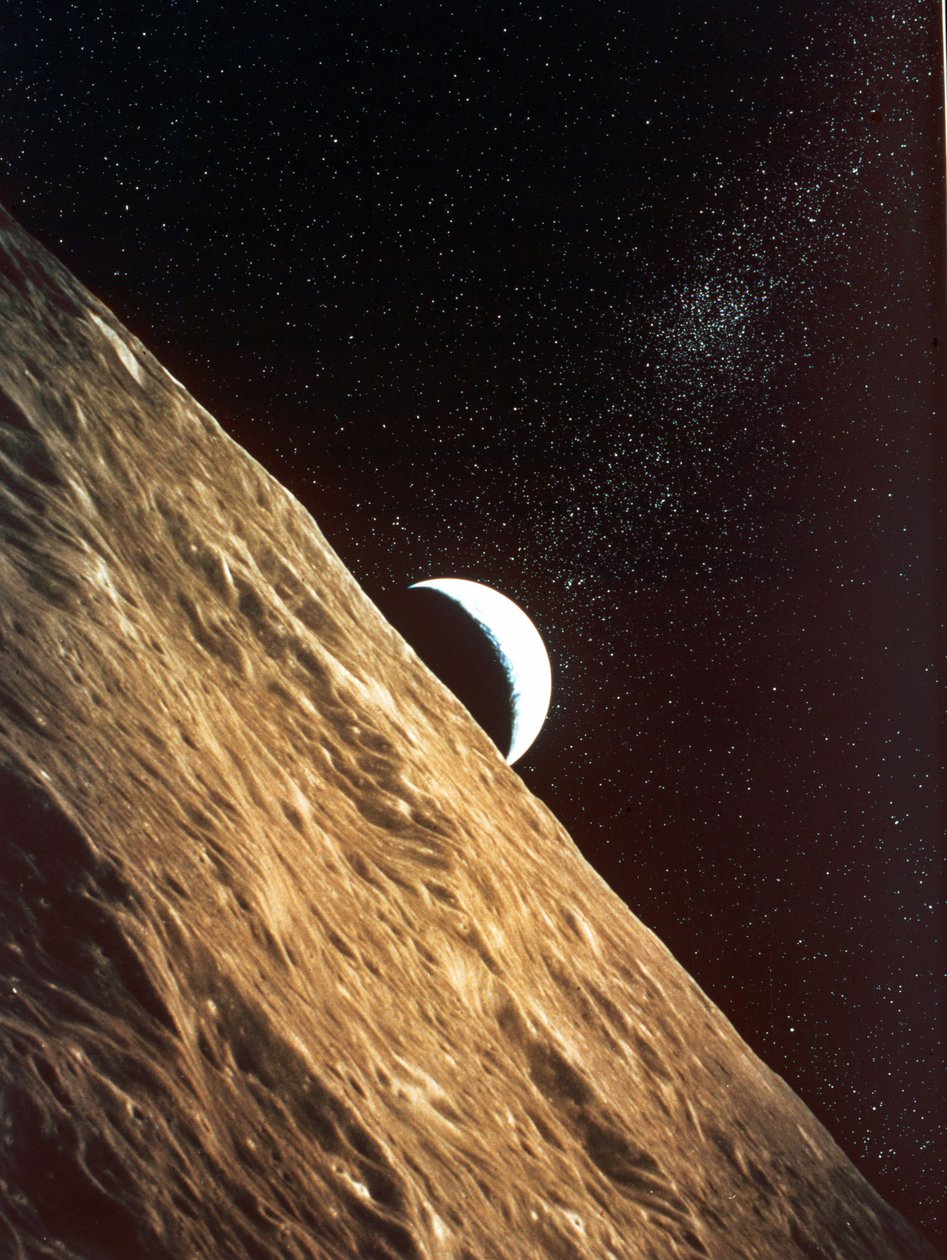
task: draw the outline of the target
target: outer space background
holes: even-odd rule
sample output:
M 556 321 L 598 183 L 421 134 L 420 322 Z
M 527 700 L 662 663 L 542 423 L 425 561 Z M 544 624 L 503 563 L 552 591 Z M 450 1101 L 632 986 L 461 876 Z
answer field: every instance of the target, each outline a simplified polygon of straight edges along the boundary
M 589 860 L 666 943 L 759 1054 L 797 1090 L 881 1193 L 935 1238 L 941 1193 L 943 878 L 937 773 L 935 443 L 942 405 L 944 158 L 939 6 L 899 0 L 475 1 L 176 2 L 118 5 L 12 1 L 0 28 L 0 200 L 124 320 L 242 444 L 299 497 L 378 605 L 426 576 L 469 576 L 521 603 L 542 631 L 554 666 L 554 703 L 543 734 L 516 769 L 565 824 Z

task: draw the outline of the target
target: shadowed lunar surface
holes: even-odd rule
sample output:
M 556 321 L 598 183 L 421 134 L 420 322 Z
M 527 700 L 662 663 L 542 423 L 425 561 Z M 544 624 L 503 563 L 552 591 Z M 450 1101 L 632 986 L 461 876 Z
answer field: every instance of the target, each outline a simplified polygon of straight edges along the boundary
M 65 270 L 3 215 L 0 255 L 0 793 L 0 1255 L 63 1260 L 435 1258 L 458 1260 L 547 1257 L 635 1260 L 929 1257 L 934 1253 L 868 1186 L 797 1097 L 755 1057 L 659 942 L 602 882 L 465 711 L 362 594 L 306 513 Z

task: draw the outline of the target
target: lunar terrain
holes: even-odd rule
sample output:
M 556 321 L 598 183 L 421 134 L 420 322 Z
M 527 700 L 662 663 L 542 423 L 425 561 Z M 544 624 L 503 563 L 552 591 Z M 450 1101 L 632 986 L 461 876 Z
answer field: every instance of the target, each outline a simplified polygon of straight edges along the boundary
M 0 218 L 0 805 L 0 1057 L 0 1256 L 67 1260 L 339 1260 L 343 1258 L 843 1260 L 933 1256 L 933 1251 L 869 1186 L 798 1098 L 762 1063 L 660 943 L 602 881 L 473 720 L 364 596 L 303 508 L 220 428 L 135 338 L 52 257 L 4 214 Z

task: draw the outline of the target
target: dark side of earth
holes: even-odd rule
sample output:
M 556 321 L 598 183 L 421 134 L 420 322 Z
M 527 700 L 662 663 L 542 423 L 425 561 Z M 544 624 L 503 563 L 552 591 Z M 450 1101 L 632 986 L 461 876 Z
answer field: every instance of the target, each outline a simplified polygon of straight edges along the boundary
M 424 663 L 451 690 L 504 755 L 510 751 L 513 731 L 513 713 L 508 676 L 498 651 L 490 639 L 465 609 L 437 589 L 409 588 L 387 593 L 379 604 L 380 611 L 415 651 Z

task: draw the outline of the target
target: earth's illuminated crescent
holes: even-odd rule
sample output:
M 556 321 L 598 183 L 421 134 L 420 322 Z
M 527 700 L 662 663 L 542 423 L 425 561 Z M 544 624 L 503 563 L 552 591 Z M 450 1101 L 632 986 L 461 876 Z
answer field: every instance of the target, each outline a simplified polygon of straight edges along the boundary
M 413 587 L 436 589 L 461 606 L 477 623 L 495 647 L 510 685 L 513 715 L 511 745 L 505 760 L 512 765 L 532 746 L 543 725 L 551 701 L 551 666 L 542 638 L 531 620 L 514 602 L 496 590 L 477 582 L 456 578 L 442 578 L 413 583 Z

